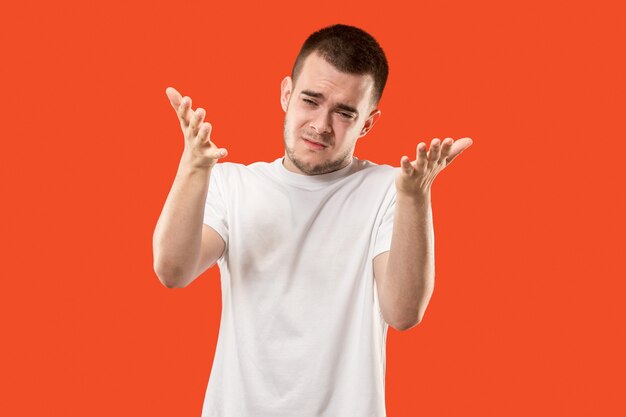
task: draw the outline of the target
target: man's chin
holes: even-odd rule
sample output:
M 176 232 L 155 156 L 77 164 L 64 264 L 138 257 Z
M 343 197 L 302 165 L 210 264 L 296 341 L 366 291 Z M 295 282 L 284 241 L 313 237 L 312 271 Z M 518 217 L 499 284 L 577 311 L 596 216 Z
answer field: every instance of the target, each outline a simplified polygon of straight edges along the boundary
M 308 175 L 319 175 L 335 171 L 340 167 L 338 162 L 333 163 L 325 160 L 312 162 L 314 161 L 305 162 L 300 160 L 293 164 L 299 169 L 299 170 Z
M 314 175 L 319 172 L 323 168 L 323 164 L 318 161 L 310 161 L 307 157 L 303 158 L 295 157 L 293 155 L 288 157 L 292 165 L 296 167 L 300 171 L 308 175 Z
M 297 161 L 292 161 L 293 165 L 297 168 L 302 172 L 308 175 L 314 175 L 318 173 L 321 169 L 322 168 L 321 164 L 317 164 L 308 162 L 304 162 L 300 160 L 295 160 Z

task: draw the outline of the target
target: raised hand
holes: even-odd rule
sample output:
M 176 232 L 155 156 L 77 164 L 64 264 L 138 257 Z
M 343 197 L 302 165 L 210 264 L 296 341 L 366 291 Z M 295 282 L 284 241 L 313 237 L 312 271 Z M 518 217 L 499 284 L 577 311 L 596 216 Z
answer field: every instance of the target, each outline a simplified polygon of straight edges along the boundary
M 397 193 L 402 194 L 421 197 L 430 194 L 431 186 L 437 174 L 450 164 L 456 157 L 473 143 L 471 138 L 466 137 L 455 141 L 451 138 L 447 138 L 441 143 L 438 138 L 434 138 L 431 142 L 430 150 L 426 152 L 426 143 L 420 142 L 417 146 L 417 159 L 411 163 L 409 157 L 405 156 L 401 157 L 401 168 L 398 173 L 395 181 Z
M 172 106 L 176 111 L 184 136 L 185 145 L 183 155 L 183 159 L 193 167 L 206 168 L 210 168 L 216 163 L 218 159 L 226 156 L 228 151 L 224 148 L 219 148 L 210 140 L 210 136 L 212 129 L 212 125 L 208 122 L 204 122 L 205 112 L 203 108 L 198 108 L 194 111 L 191 107 L 192 102 L 190 97 L 182 97 L 180 93 L 172 87 L 167 87 L 166 92 Z

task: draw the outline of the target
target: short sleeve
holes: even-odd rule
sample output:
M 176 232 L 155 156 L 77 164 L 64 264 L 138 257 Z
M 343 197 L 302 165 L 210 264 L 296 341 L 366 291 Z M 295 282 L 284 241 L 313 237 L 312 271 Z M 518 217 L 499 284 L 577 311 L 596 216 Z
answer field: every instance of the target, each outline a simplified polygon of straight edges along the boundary
M 376 257 L 379 254 L 390 250 L 393 228 L 394 218 L 394 214 L 396 203 L 395 184 L 392 188 L 393 193 L 390 199 L 391 200 L 385 199 L 385 201 L 389 201 L 383 215 L 381 223 L 378 226 L 374 248 L 374 252 L 372 258 Z
M 213 228 L 223 239 L 228 246 L 228 222 L 226 198 L 224 184 L 224 173 L 223 168 L 220 163 L 216 163 L 211 170 L 209 186 L 205 205 L 203 223 Z

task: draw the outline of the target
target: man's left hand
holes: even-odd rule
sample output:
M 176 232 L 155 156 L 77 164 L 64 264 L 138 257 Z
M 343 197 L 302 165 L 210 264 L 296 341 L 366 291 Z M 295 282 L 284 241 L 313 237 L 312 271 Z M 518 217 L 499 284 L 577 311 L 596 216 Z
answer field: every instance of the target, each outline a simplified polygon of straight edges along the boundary
M 417 159 L 411 163 L 409 157 L 405 156 L 401 157 L 401 163 L 399 172 L 396 177 L 395 183 L 397 193 L 413 197 L 425 197 L 430 195 L 431 186 L 437 174 L 450 164 L 456 157 L 473 143 L 472 138 L 466 137 L 455 141 L 451 138 L 445 138 L 442 143 L 437 137 L 431 141 L 430 150 L 426 152 L 426 143 L 420 142 L 417 146 Z

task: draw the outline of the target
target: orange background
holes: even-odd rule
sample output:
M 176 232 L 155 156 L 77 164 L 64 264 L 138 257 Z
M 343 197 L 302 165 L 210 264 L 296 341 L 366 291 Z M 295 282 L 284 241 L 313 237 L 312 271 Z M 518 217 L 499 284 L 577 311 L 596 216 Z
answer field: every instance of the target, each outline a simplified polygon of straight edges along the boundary
M 2 199 L 1 386 L 0 416 L 199 416 L 218 336 L 221 303 L 218 268 L 211 269 L 185 289 L 166 289 L 152 270 L 152 234 L 175 175 L 183 144 L 182 132 L 164 91 L 170 85 L 193 98 L 193 108 L 205 107 L 214 142 L 230 151 L 225 160 L 247 164 L 281 157 L 283 113 L 279 101 L 280 84 L 308 33 L 337 22 L 359 26 L 378 38 L 389 59 L 390 77 L 380 105 L 382 116 L 371 133 L 359 141 L 355 156 L 397 166 L 402 155 L 414 156 L 417 143 L 434 138 L 471 136 L 475 143 L 437 177 L 432 190 L 436 240 L 436 289 L 422 323 L 405 333 L 390 329 L 388 336 L 386 392 L 388 416 L 625 416 L 625 373 L 624 194 L 626 36 L 620 2 L 533 2 L 429 1 L 408 7 L 385 2 L 285 2 L 267 5 L 232 2 L 10 2 L 0 14 L 2 96 Z

